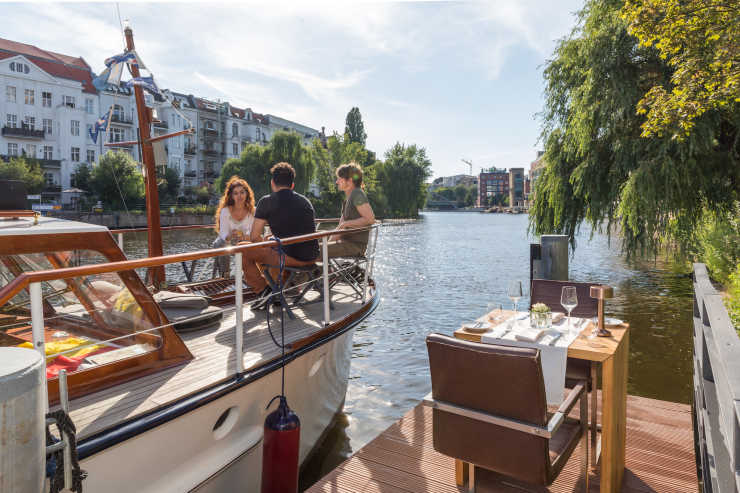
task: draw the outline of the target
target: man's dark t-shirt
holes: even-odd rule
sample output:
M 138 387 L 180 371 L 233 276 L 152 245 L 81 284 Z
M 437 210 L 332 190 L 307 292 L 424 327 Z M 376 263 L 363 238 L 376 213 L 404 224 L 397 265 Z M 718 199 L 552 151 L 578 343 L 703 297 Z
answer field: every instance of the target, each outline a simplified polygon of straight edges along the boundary
M 256 207 L 255 218 L 266 220 L 274 236 L 281 239 L 315 232 L 315 215 L 313 207 L 307 198 L 289 189 L 283 189 L 262 197 Z M 288 245 L 284 245 L 284 249 L 287 255 L 301 261 L 310 261 L 319 258 L 319 249 L 318 240 L 314 239 L 306 242 Z

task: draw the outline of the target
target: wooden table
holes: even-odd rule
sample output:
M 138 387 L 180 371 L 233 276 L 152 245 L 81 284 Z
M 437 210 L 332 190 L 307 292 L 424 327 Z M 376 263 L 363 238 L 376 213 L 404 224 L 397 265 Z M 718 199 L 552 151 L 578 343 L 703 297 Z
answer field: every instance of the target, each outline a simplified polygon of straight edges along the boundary
M 602 373 L 602 423 L 600 489 L 601 493 L 613 493 L 620 492 L 625 464 L 626 429 L 626 412 L 629 336 L 629 324 L 607 327 L 612 333 L 611 337 L 599 337 L 592 339 L 587 338 L 591 331 L 590 322 L 568 348 L 568 357 L 601 363 Z M 454 332 L 455 337 L 474 342 L 481 342 L 481 334 L 469 332 L 461 328 Z M 463 479 L 463 465 L 456 460 L 456 473 L 459 480 Z

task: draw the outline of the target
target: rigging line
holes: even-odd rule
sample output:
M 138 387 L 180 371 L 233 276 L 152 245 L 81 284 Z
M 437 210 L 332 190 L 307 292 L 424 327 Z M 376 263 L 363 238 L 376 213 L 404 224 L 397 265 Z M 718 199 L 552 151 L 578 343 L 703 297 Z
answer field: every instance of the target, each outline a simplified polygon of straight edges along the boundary
M 117 1 L 116 4 L 115 4 L 120 28 L 122 36 L 124 51 L 126 48 L 126 43 L 124 31 L 122 24 L 120 12 L 119 4 Z
M 128 208 L 117 178 L 115 167 L 111 167 L 111 171 L 117 188 L 127 215 L 129 221 L 130 227 L 134 227 L 133 220 Z

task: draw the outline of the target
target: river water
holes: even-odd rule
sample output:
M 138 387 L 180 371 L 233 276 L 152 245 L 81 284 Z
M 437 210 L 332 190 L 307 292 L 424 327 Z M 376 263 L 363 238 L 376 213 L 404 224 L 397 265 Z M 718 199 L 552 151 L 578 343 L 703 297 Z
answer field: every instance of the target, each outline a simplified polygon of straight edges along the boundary
M 381 302 L 377 310 L 356 330 L 349 384 L 344 411 L 317 455 L 305 469 L 301 480 L 303 487 L 309 486 L 377 435 L 421 400 L 431 390 L 424 338 L 430 332 L 450 333 L 462 324 L 483 314 L 489 302 L 498 301 L 511 308 L 505 289 L 510 280 L 520 280 L 525 287 L 529 276 L 529 244 L 535 240 L 527 234 L 528 216 L 455 212 L 429 212 L 416 221 L 383 225 L 380 230 L 374 277 L 379 287 Z M 607 284 L 615 287 L 615 297 L 607 302 L 607 314 L 631 323 L 628 393 L 677 402 L 689 402 L 692 394 L 692 285 L 689 277 L 673 272 L 661 261 L 625 262 L 615 241 L 610 245 L 604 235 L 583 233 L 577 239 L 576 248 L 569 261 L 570 279 Z M 206 247 L 213 238 L 213 232 L 165 232 L 165 253 L 172 253 Z M 126 251 L 132 257 L 142 256 L 146 238 L 140 237 L 126 243 Z M 182 275 L 177 266 L 173 266 L 172 275 Z M 525 297 L 519 304 L 523 308 L 529 304 Z

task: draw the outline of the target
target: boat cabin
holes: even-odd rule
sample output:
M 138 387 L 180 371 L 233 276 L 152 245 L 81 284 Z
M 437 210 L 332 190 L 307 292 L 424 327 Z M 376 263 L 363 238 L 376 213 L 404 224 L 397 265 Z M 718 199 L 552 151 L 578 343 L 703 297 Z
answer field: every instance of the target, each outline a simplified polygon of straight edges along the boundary
M 49 217 L 0 217 L 0 346 L 33 347 L 30 286 L 18 279 L 25 273 L 33 271 L 55 271 L 55 279 L 41 282 L 49 398 L 52 403 L 58 401 L 58 374 L 61 369 L 67 370 L 70 397 L 76 397 L 191 360 L 192 356 L 136 272 L 132 270 L 115 273 L 95 273 L 93 265 L 126 260 L 125 256 L 106 227 Z M 59 269 L 92 265 L 87 276 L 60 276 Z

